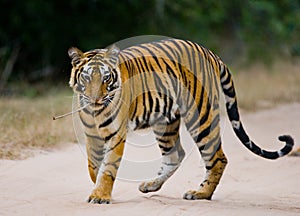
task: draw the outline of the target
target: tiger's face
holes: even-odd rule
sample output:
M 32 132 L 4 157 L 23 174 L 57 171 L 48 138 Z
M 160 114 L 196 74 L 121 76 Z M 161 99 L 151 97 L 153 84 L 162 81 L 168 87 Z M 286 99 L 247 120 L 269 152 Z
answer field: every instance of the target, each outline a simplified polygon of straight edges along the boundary
M 83 96 L 85 100 L 92 104 L 105 105 L 107 106 L 112 99 L 113 99 L 114 93 L 120 86 L 121 81 L 120 76 L 118 65 L 119 62 L 118 57 L 120 51 L 117 47 L 113 45 L 107 49 L 97 49 L 89 51 L 85 53 L 76 48 L 70 48 L 68 52 L 73 67 L 69 84 L 73 88 L 74 92 L 78 93 Z

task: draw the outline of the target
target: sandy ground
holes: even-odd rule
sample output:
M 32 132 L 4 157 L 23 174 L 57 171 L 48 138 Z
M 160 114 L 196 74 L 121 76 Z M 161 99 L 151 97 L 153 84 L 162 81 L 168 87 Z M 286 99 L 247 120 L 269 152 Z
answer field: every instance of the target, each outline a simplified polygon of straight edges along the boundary
M 119 176 L 113 191 L 113 205 L 95 205 L 84 202 L 93 188 L 87 172 L 86 159 L 84 152 L 84 147 L 78 144 L 70 144 L 68 148 L 51 152 L 45 152 L 34 157 L 23 161 L 0 161 L 0 215 L 245 215 L 300 215 L 300 157 L 287 157 L 274 161 L 270 161 L 257 157 L 244 148 L 234 135 L 226 116 L 222 121 L 222 134 L 225 152 L 229 160 L 227 168 L 219 186 L 216 191 L 212 201 L 201 200 L 197 201 L 182 200 L 182 196 L 188 189 L 196 189 L 200 182 L 204 178 L 203 164 L 196 149 L 191 146 L 191 138 L 183 131 L 182 141 L 188 154 L 181 167 L 159 192 L 148 194 L 141 194 L 137 189 L 141 179 L 150 177 L 157 168 L 158 150 L 153 146 L 134 146 L 130 140 L 125 152 L 124 161 L 120 169 Z M 243 122 L 251 138 L 261 146 L 271 150 L 279 149 L 282 145 L 277 141 L 277 136 L 284 133 L 288 133 L 294 136 L 296 143 L 300 138 L 300 104 L 291 104 L 251 114 L 242 115 Z M 133 165 L 126 165 L 126 161 L 129 163 L 133 161 Z M 146 135 L 137 134 L 140 138 Z M 139 170 L 132 166 L 140 166 Z

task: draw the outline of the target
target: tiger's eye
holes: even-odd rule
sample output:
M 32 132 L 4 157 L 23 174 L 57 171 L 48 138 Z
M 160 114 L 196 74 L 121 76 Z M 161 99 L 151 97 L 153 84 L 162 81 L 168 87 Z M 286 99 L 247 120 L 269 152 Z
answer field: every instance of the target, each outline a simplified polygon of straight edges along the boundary
M 90 76 L 87 74 L 82 74 L 83 79 L 88 82 L 92 81 L 91 80 Z
M 109 81 L 111 77 L 111 75 L 109 74 L 107 74 L 103 76 L 103 82 L 105 83 Z

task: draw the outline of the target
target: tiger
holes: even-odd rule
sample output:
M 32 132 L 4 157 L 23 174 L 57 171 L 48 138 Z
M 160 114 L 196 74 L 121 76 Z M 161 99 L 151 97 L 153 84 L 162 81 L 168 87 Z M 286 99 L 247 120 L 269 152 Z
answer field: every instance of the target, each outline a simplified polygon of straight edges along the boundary
M 218 56 L 208 49 L 196 43 L 186 40 L 169 38 L 156 41 L 146 42 L 130 46 L 121 50 L 118 46 L 112 45 L 103 49 L 95 49 L 85 52 L 75 47 L 71 47 L 68 51 L 72 67 L 69 85 L 78 96 L 80 109 L 79 116 L 84 129 L 89 175 L 95 186 L 87 201 L 91 203 L 102 204 L 111 204 L 111 196 L 118 169 L 121 162 L 128 131 L 149 128 L 153 131 L 162 156 L 161 166 L 156 177 L 141 183 L 138 189 L 143 193 L 154 192 L 159 190 L 162 186 L 176 171 L 185 157 L 185 151 L 181 144 L 179 130 L 180 124 L 184 125 L 195 143 L 204 162 L 206 175 L 197 190 L 189 190 L 183 195 L 183 199 L 192 200 L 205 199 L 210 200 L 221 178 L 227 163 L 227 159 L 222 149 L 220 131 L 220 114 L 219 97 L 221 89 L 225 97 L 226 110 L 234 132 L 243 145 L 253 153 L 263 158 L 270 159 L 276 159 L 288 154 L 293 149 L 294 141 L 290 135 L 279 136 L 280 141 L 285 142 L 285 146 L 277 151 L 268 151 L 261 148 L 252 141 L 247 134 L 240 119 L 235 88 L 232 76 L 226 64 Z

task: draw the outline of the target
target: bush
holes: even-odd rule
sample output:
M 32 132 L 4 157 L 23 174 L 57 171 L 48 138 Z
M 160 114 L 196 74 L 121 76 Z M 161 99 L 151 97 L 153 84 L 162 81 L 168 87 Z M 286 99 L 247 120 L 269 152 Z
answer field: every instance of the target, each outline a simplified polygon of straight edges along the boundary
M 299 0 L 290 0 L 274 1 L 260 0 L 242 1 L 234 0 L 230 1 L 188 0 L 149 0 L 145 1 L 133 0 L 116 1 L 104 0 L 75 0 L 71 1 L 61 0 L 44 1 L 36 0 L 0 0 L 1 13 L 0 24 L 0 91 L 7 80 L 21 80 L 31 82 L 43 80 L 66 81 L 69 74 L 70 66 L 67 51 L 70 46 L 77 46 L 84 50 L 100 47 L 104 47 L 116 41 L 137 35 L 156 34 L 188 39 L 201 43 L 219 53 L 226 53 L 226 58 L 241 56 L 241 51 L 246 50 L 246 55 L 252 59 L 256 60 L 272 58 L 276 53 L 282 53 L 294 55 L 299 55 L 300 21 L 300 5 Z M 4 72 L 7 67 L 12 70 Z

